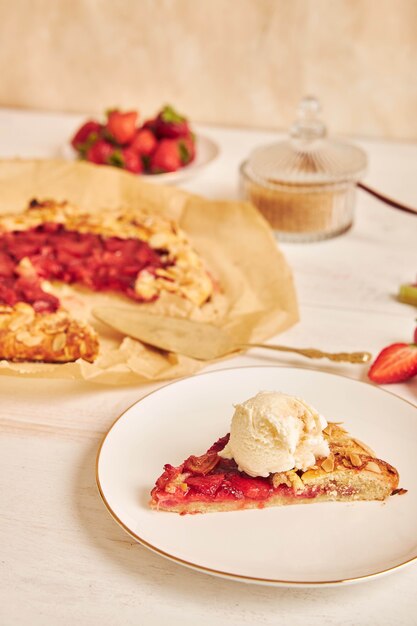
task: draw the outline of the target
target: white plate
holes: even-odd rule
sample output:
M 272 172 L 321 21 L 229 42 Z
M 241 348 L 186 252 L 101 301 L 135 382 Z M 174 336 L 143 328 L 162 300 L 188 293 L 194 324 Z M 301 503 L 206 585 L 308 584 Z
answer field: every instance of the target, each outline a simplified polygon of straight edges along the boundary
M 286 586 L 317 586 L 362 581 L 391 571 L 417 558 L 417 474 L 414 466 L 417 453 L 417 409 L 411 404 L 390 393 L 368 384 L 331 374 L 305 369 L 261 366 L 213 371 L 169 384 L 145 397 L 125 412 L 114 424 L 104 439 L 97 458 L 97 482 L 102 498 L 112 516 L 133 538 L 154 551 L 176 562 L 207 573 L 248 582 Z M 349 432 L 375 449 L 380 457 L 396 466 L 401 476 L 400 486 L 409 489 L 406 495 L 392 497 L 386 502 L 322 503 L 232 512 L 182 516 L 172 513 L 152 511 L 148 506 L 149 494 L 165 463 L 178 464 L 191 454 L 201 454 L 217 439 L 228 431 L 234 403 L 243 401 L 261 390 L 277 390 L 303 397 L 331 421 L 342 421 Z
M 193 162 L 177 171 L 153 175 L 147 174 L 141 174 L 140 177 L 148 182 L 168 184 L 176 184 L 192 177 L 201 171 L 217 158 L 219 151 L 218 145 L 211 139 L 203 135 L 198 134 L 196 137 L 196 156 Z M 60 148 L 58 156 L 70 160 L 77 160 L 77 154 L 69 143 Z

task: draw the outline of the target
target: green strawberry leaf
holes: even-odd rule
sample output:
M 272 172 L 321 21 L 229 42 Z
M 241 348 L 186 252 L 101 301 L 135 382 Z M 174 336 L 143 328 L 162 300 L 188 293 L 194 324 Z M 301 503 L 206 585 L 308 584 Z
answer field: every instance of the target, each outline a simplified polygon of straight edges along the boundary
M 169 123 L 177 124 L 186 121 L 186 118 L 178 113 L 172 106 L 167 105 L 162 108 L 161 114 L 161 118 L 164 122 Z
M 417 285 L 408 284 L 404 284 L 400 286 L 398 298 L 401 302 L 412 305 L 417 306 Z
M 92 132 L 84 143 L 77 146 L 77 152 L 78 152 L 82 159 L 86 159 L 88 150 L 99 138 L 99 134 L 96 132 Z
M 118 147 L 119 145 L 115 138 L 113 136 L 106 127 L 102 131 L 102 137 L 107 141 Z
M 119 110 L 117 107 L 112 107 L 105 110 L 105 115 L 107 119 L 110 115 L 110 114 L 115 112 Z
M 179 149 L 181 162 L 185 165 L 186 164 L 190 162 L 191 158 L 191 154 L 186 145 L 183 141 L 180 141 L 178 145 L 179 145 Z
M 124 159 L 122 154 L 119 150 L 115 150 L 110 156 L 107 161 L 108 163 L 109 164 L 114 166 L 123 168 L 125 164 Z

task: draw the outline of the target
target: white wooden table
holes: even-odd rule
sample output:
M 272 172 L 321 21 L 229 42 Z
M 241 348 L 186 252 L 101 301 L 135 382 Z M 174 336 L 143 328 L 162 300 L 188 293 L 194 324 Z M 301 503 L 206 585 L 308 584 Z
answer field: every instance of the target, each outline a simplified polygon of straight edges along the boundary
M 164 625 L 199 626 L 289 625 L 411 625 L 417 623 L 417 565 L 363 585 L 322 589 L 281 589 L 244 585 L 190 571 L 164 559 L 131 541 L 109 516 L 98 495 L 95 483 L 95 456 L 100 439 L 119 414 L 148 391 L 149 387 L 114 388 L 74 382 L 22 379 L 0 376 L 1 411 L 0 488 L 0 622 L 1 626 L 76 625 Z M 381 347 L 395 341 L 411 341 L 416 309 L 397 303 L 393 297 L 400 283 L 414 279 L 417 271 L 417 218 L 383 206 L 377 200 L 359 194 L 355 227 L 346 235 L 323 243 L 281 245 L 294 271 L 301 311 L 301 322 L 278 338 L 281 343 L 299 346 L 315 346 L 331 350 L 368 350 L 377 353 Z M 0 156 L 53 157 L 80 121 L 81 117 L 2 110 L 0 114 Z M 203 131 L 221 144 L 222 153 L 216 163 L 184 187 L 194 192 L 217 198 L 236 198 L 238 164 L 254 146 L 274 138 L 271 133 L 219 129 L 211 127 Z M 417 205 L 417 144 L 361 141 L 371 157 L 368 182 L 406 202 Z M 307 362 L 293 355 L 279 357 L 256 350 L 227 362 L 227 366 L 277 362 L 318 368 L 365 379 L 365 367 Z M 391 391 L 417 403 L 417 379 L 406 384 L 389 386 Z

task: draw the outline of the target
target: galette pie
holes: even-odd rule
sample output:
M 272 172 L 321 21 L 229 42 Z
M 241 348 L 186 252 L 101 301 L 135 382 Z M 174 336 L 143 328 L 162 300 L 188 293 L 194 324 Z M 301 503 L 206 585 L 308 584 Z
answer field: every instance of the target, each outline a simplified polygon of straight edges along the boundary
M 405 492 L 398 489 L 399 476 L 397 470 L 388 463 L 376 457 L 374 453 L 367 445 L 352 437 L 338 424 L 329 422 L 322 432 L 330 453 L 325 457 L 317 458 L 315 464 L 305 471 L 293 469 L 288 471 L 272 473 L 265 477 L 253 477 L 239 470 L 235 460 L 220 456 L 228 443 L 229 435 L 224 436 L 215 443 L 201 456 L 189 456 L 179 467 L 167 464 L 152 491 L 150 506 L 157 510 L 177 512 L 181 514 L 239 510 L 302 503 L 325 501 L 383 500 L 392 494 Z
M 32 200 L 24 213 L 0 216 L 0 358 L 16 361 L 68 362 L 81 358 L 92 363 L 99 353 L 99 338 L 90 324 L 73 318 L 54 293 L 53 282 L 78 285 L 93 291 L 112 292 L 140 303 L 153 302 L 164 292 L 174 293 L 199 307 L 212 296 L 213 283 L 201 259 L 191 246 L 184 232 L 173 222 L 157 214 L 138 209 L 104 210 L 98 213 L 86 213 L 66 202 Z

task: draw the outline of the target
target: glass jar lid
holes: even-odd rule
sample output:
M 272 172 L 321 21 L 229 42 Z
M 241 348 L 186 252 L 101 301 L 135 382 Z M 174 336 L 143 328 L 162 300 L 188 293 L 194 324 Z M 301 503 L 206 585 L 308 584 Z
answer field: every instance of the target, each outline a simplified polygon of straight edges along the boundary
M 245 165 L 245 173 L 258 182 L 262 184 L 272 185 L 277 184 L 317 184 L 336 183 L 359 180 L 365 172 L 367 161 L 366 153 L 360 148 L 349 143 L 328 138 L 326 127 L 319 116 L 321 108 L 319 102 L 316 98 L 309 96 L 302 99 L 299 106 L 297 119 L 291 127 L 288 139 L 283 141 L 259 148 L 253 151 Z

